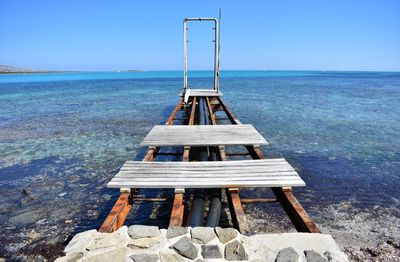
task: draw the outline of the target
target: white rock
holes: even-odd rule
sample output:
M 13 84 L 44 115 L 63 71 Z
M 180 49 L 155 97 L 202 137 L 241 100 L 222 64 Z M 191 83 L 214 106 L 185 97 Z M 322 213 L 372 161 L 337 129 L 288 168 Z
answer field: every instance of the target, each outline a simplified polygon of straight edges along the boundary
M 86 250 L 91 251 L 99 249 L 101 249 L 113 247 L 119 247 L 123 241 L 120 235 L 116 232 L 112 233 L 98 233 L 94 238 L 94 239 L 90 245 L 86 247 Z
M 125 256 L 126 248 L 118 248 L 116 249 L 108 250 L 104 252 L 97 252 L 93 254 L 88 253 L 83 257 L 82 262 L 110 262 L 123 261 L 125 260 Z
M 87 246 L 90 245 L 98 231 L 94 229 L 76 234 L 66 247 L 65 246 L 64 252 L 66 253 L 74 251 L 75 252 L 84 251 Z

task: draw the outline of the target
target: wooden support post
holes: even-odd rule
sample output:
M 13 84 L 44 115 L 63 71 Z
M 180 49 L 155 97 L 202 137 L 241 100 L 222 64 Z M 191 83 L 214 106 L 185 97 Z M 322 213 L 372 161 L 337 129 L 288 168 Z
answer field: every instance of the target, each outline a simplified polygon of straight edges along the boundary
M 238 188 L 228 188 L 230 189 L 226 189 L 226 194 L 228 199 L 228 203 L 234 227 L 238 229 L 240 233 L 245 234 L 246 234 L 250 232 L 247 221 L 245 213 L 240 199 L 239 192 Z
M 175 190 L 175 193 L 173 205 L 170 218 L 169 225 L 172 226 L 182 226 L 183 221 L 184 209 L 184 190 L 183 192 L 180 190 Z
M 114 206 L 101 227 L 100 226 L 99 232 L 105 233 L 109 233 L 113 232 L 122 226 L 124 222 L 127 215 L 131 209 L 132 205 L 130 193 L 128 192 L 124 192 L 120 194 L 120 195 Z

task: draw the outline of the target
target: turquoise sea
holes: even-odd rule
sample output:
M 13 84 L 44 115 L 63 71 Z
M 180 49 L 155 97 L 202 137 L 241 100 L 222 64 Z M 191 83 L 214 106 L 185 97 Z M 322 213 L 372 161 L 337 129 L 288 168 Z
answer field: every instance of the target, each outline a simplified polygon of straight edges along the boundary
M 117 190 L 107 189 L 106 184 L 126 160 L 144 155 L 139 144 L 151 127 L 164 121 L 177 103 L 183 83 L 181 71 L 117 72 L 30 74 L 0 75 L 0 229 L 0 257 L 27 259 L 40 257 L 53 258 L 60 254 L 71 235 L 87 229 L 98 228 L 111 208 L 118 194 Z M 220 83 L 224 100 L 243 123 L 253 124 L 271 143 L 262 149 L 267 155 L 285 157 L 297 169 L 308 186 L 293 190 L 300 202 L 324 232 L 332 234 L 341 245 L 364 246 L 389 239 L 400 239 L 400 73 L 384 72 L 263 71 L 222 71 Z M 294 230 L 278 204 L 255 204 L 244 207 L 253 232 L 281 232 Z M 166 224 L 170 205 L 147 203 L 134 208 L 128 223 Z M 211 71 L 190 72 L 189 84 L 196 87 L 211 85 Z M 243 190 L 243 196 L 270 196 L 269 190 Z M 149 191 L 145 194 L 156 195 L 161 191 Z M 169 190 L 162 194 L 173 194 Z

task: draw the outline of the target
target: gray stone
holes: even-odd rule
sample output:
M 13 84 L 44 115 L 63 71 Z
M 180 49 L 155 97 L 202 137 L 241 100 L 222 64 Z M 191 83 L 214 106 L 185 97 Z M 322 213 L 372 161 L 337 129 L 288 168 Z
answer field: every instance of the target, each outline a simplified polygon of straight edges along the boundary
M 242 244 L 236 240 L 230 243 L 225 246 L 225 259 L 228 260 L 232 261 L 233 260 L 247 260 L 248 258 L 247 254 Z
M 130 256 L 130 258 L 135 262 L 157 262 L 159 258 L 158 255 L 159 254 L 135 254 Z
M 159 253 L 161 262 L 184 262 L 188 260 L 176 253 L 171 253 L 167 251 L 163 251 Z
M 133 248 L 147 248 L 151 247 L 156 244 L 160 242 L 160 237 L 153 237 L 151 238 L 145 238 L 135 239 L 131 240 L 129 244 L 128 243 L 128 247 Z
M 299 258 L 299 257 L 298 253 L 292 248 L 291 247 L 287 248 L 280 250 L 275 260 L 277 262 L 297 262 Z
M 115 233 L 110 234 L 108 233 L 98 233 L 94 238 L 93 242 L 85 249 L 89 251 L 90 251 L 112 247 L 118 247 L 122 241 L 122 240 L 119 234 Z
M 309 262 L 328 262 L 328 260 L 323 257 L 318 253 L 313 250 L 305 250 L 304 253 L 306 257 L 306 261 Z
M 220 250 L 218 246 L 219 245 L 202 245 L 201 247 L 201 251 L 203 258 L 207 259 L 216 258 L 222 258 L 222 255 Z
M 192 244 L 189 237 L 186 236 L 182 238 L 181 239 L 169 248 L 173 249 L 181 255 L 187 258 L 194 259 L 197 257 L 198 253 L 197 249 L 193 243 Z
M 192 240 L 194 243 L 202 244 L 206 244 L 210 241 L 216 237 L 215 233 L 213 229 L 214 228 L 206 227 L 196 227 L 191 230 L 191 234 Z
M 235 238 L 238 234 L 238 232 L 233 228 L 224 228 L 218 227 L 214 229 L 221 243 L 225 244 L 226 243 L 230 241 Z
M 118 249 L 114 249 L 109 251 L 103 252 L 97 252 L 93 255 L 85 256 L 82 260 L 82 262 L 107 262 L 124 261 L 125 257 L 125 250 L 124 248 L 120 248 Z
M 94 238 L 97 233 L 97 230 L 93 229 L 94 230 L 91 230 L 83 232 L 76 234 L 66 247 L 65 246 L 64 252 L 66 253 L 74 251 L 78 251 L 83 250 L 85 249 L 87 245 L 91 244 Z
M 128 228 L 128 232 L 129 236 L 133 239 L 144 238 L 157 237 L 161 234 L 160 233 L 157 226 L 151 226 L 137 225 L 133 225 Z
M 178 236 L 183 235 L 188 233 L 188 229 L 187 227 L 173 226 L 169 226 L 166 235 L 167 239 L 173 238 Z

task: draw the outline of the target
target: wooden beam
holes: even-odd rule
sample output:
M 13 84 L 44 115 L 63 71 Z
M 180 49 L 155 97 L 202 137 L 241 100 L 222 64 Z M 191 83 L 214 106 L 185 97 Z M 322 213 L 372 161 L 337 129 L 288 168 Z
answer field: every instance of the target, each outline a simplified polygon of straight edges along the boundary
M 216 122 L 216 118 L 211 106 L 210 101 L 208 97 L 206 97 L 206 101 L 210 117 L 211 121 L 212 126 L 213 125 L 214 125 L 218 124 Z
M 192 101 L 192 105 L 191 112 L 189 120 L 189 124 L 188 122 L 189 125 L 194 125 L 195 115 L 196 106 L 196 102 L 197 98 L 195 96 Z
M 240 233 L 245 234 L 250 232 L 245 213 L 242 205 L 240 199 L 239 193 L 239 189 L 237 188 L 229 188 L 225 191 L 226 193 L 229 207 L 232 220 L 232 222 L 235 228 L 239 230 Z M 228 159 L 225 152 L 225 147 L 221 146 L 217 149 L 219 149 L 219 154 L 221 161 L 227 161 Z
M 184 193 L 180 192 L 175 192 L 174 200 L 170 218 L 169 225 L 172 226 L 182 226 L 183 221 L 184 207 L 184 201 L 183 203 L 184 197 Z
M 248 225 L 247 219 L 240 199 L 239 192 L 238 188 L 228 188 L 230 189 L 226 189 L 226 193 L 228 201 L 228 203 L 234 227 L 238 229 L 241 234 L 246 234 L 250 232 Z
M 167 120 L 165 124 L 168 125 L 172 125 L 175 119 L 177 114 L 182 107 L 183 103 L 183 99 L 181 100 L 180 100 L 175 108 L 172 113 Z
M 99 232 L 105 233 L 109 233 L 113 232 L 119 228 L 124 224 L 125 219 L 127 215 L 131 209 L 132 205 L 130 193 L 128 192 L 124 192 L 120 194 L 120 195 L 114 206 L 107 217 L 102 226 L 100 227 Z
M 313 221 L 298 201 L 294 195 L 291 188 L 278 188 L 271 188 L 279 201 L 292 222 L 298 232 L 321 233 L 320 229 L 318 227 Z
M 172 226 L 182 226 L 183 222 L 184 210 L 184 190 L 179 189 L 175 189 L 173 205 L 170 218 L 169 225 Z M 188 125 L 192 125 L 194 124 L 196 105 L 196 97 L 193 97 L 191 111 Z M 182 161 L 187 162 L 189 161 L 190 150 L 190 146 L 185 146 L 183 150 Z

